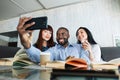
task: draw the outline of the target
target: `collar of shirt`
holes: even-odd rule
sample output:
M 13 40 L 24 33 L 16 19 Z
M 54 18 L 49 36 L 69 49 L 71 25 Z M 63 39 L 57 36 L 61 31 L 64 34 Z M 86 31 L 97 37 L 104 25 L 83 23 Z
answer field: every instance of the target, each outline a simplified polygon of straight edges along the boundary
M 57 45 L 58 50 L 60 48 L 64 48 L 62 45 L 58 44 Z M 68 44 L 67 48 L 68 47 L 73 47 L 73 45 L 69 43 Z

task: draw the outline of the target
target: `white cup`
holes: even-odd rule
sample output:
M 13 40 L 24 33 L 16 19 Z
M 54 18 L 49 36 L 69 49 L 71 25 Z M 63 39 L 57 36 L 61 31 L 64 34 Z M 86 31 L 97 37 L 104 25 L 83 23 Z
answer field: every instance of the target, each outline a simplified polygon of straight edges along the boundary
M 40 65 L 43 66 L 41 65 L 46 65 L 46 63 L 50 61 L 50 53 L 48 52 L 41 52 L 40 55 Z

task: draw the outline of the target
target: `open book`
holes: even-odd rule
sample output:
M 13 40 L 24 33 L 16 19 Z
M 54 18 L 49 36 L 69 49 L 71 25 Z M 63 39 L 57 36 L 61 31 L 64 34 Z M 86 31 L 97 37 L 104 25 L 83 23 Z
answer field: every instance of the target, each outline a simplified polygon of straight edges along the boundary
M 85 60 L 78 58 L 71 58 L 73 59 L 69 59 L 65 61 L 56 61 L 48 62 L 46 63 L 46 67 L 57 68 L 63 69 L 67 68 L 72 69 L 87 69 L 87 64 Z
M 27 66 L 33 64 L 34 64 L 29 58 L 26 53 L 24 49 L 20 49 L 15 55 L 13 61 L 13 66 Z
M 113 59 L 107 62 L 104 61 L 100 62 L 93 62 L 91 63 L 91 67 L 94 69 L 112 69 L 110 70 L 118 69 L 120 65 L 120 58 L 115 58 L 117 59 Z

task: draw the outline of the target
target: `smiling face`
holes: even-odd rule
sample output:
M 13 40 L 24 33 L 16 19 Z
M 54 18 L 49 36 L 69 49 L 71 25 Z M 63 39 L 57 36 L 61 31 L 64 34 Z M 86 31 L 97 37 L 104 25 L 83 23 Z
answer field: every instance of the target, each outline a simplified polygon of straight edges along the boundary
M 57 38 L 56 39 L 59 44 L 63 46 L 67 45 L 68 44 L 69 32 L 67 30 L 63 29 L 59 29 L 57 32 Z
M 51 36 L 52 36 L 52 32 L 48 30 L 43 30 L 42 32 L 42 36 L 43 40 L 47 41 L 50 40 Z
M 87 34 L 85 30 L 83 29 L 79 29 L 78 32 L 77 39 L 82 42 L 86 40 L 87 40 L 88 35 Z

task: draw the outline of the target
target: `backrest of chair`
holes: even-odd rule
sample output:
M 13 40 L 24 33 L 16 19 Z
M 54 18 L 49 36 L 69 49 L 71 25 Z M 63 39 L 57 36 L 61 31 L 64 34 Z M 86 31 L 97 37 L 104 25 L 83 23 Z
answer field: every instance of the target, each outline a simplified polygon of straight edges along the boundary
M 108 61 L 113 59 L 118 58 L 120 57 L 120 47 L 101 47 L 101 52 L 103 60 Z
M 14 57 L 14 56 L 16 53 L 20 48 L 18 47 L 12 47 L 4 46 L 0 46 L 0 58 L 7 58 Z

